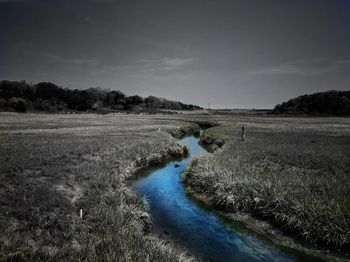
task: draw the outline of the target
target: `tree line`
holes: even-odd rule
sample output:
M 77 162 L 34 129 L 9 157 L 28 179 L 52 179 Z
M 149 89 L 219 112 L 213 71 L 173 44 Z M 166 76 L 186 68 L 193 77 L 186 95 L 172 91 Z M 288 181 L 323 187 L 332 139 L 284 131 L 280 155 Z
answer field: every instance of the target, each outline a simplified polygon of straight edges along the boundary
M 290 114 L 323 115 L 350 115 L 350 91 L 328 91 L 326 92 L 322 92 L 316 93 L 309 95 L 303 95 L 296 98 L 291 99 L 281 104 L 276 105 L 272 111 L 273 114 Z
M 202 108 L 195 105 L 183 103 L 153 96 L 149 96 L 145 98 L 137 95 L 127 96 L 120 91 L 112 91 L 98 87 L 90 88 L 85 90 L 64 88 L 58 86 L 53 83 L 47 82 L 40 82 L 33 85 L 23 81 L 12 81 L 4 80 L 0 82 L 0 111 L 15 111 L 19 112 L 36 111 L 54 112 L 77 111 L 121 111 L 144 112 L 155 112 L 161 110 L 197 110 Z

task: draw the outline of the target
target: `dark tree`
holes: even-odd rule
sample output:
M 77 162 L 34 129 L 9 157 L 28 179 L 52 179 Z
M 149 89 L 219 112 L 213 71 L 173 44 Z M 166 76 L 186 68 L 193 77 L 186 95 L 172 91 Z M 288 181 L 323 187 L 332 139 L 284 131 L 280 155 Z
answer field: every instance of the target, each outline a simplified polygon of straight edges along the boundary
M 299 97 L 291 99 L 281 104 L 276 105 L 272 112 L 274 114 L 297 114 L 320 115 L 350 115 L 350 91 L 330 91 L 326 92 L 316 93 L 315 94 L 299 96 Z
M 146 111 L 153 112 L 158 109 L 181 110 L 186 110 L 201 109 L 198 106 L 188 105 L 178 102 L 150 96 L 144 99 L 137 95 L 127 96 L 120 91 L 113 91 L 105 90 L 99 87 L 83 90 L 63 88 L 49 82 L 40 82 L 33 86 L 23 81 L 9 81 L 5 80 L 0 82 L 0 110 L 15 110 L 20 112 L 24 112 L 31 109 L 49 112 L 72 110 L 86 111 L 91 110 L 96 111 L 100 109 L 125 110 L 139 112 Z
M 15 103 L 14 109 L 18 112 L 26 112 L 28 109 L 28 107 L 25 101 L 26 100 L 21 99 L 17 99 L 19 100 Z

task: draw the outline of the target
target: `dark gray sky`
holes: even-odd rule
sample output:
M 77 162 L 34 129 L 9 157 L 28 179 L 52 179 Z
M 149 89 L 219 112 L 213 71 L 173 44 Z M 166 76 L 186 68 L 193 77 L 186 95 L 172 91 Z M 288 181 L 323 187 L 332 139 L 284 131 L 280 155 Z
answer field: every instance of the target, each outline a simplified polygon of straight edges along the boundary
M 270 108 L 282 101 L 298 95 L 328 90 L 350 90 L 350 0 L 163 0 L 51 0 L 0 0 L 0 79 L 37 81 L 50 81 L 62 86 L 73 88 L 87 88 L 94 86 L 120 90 L 129 95 L 138 94 L 143 96 L 154 95 L 207 107 L 208 101 L 215 108 Z

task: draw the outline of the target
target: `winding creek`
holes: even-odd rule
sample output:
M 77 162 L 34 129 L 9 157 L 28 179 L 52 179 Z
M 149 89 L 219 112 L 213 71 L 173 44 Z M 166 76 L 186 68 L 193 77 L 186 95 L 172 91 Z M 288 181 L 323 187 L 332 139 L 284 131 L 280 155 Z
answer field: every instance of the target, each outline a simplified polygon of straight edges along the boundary
M 179 141 L 189 147 L 189 157 L 178 161 L 170 161 L 164 166 L 154 168 L 147 170 L 145 175 L 141 177 L 132 184 L 132 188 L 141 196 L 145 196 L 148 200 L 150 205 L 150 210 L 153 220 L 153 230 L 160 235 L 165 235 L 190 251 L 191 253 L 205 261 L 316 261 L 320 260 L 296 250 L 275 245 L 267 239 L 243 227 L 240 223 L 233 221 L 229 221 L 221 216 L 218 212 L 202 205 L 189 196 L 181 180 L 181 175 L 187 168 L 193 158 L 203 154 L 208 154 L 206 150 L 199 144 L 199 138 L 194 136 L 187 136 Z

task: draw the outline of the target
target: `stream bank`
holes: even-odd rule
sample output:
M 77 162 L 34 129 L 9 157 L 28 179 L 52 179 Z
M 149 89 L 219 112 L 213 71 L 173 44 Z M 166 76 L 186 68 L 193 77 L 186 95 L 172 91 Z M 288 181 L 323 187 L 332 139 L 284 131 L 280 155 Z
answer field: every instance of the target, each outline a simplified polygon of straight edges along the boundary
M 187 169 L 194 158 L 208 153 L 199 143 L 199 138 L 194 136 L 187 136 L 179 141 L 188 147 L 189 155 L 183 159 L 170 161 L 164 165 L 155 167 L 145 170 L 142 176 L 132 183 L 132 188 L 138 195 L 143 197 L 147 200 L 153 224 L 153 233 L 170 239 L 181 246 L 187 249 L 194 255 L 205 261 L 305 261 L 320 261 L 320 259 L 309 255 L 303 252 L 275 244 L 265 237 L 259 234 L 255 231 L 243 226 L 239 221 L 229 220 L 224 216 L 215 210 L 206 205 L 201 204 L 189 195 L 182 181 L 182 175 Z

